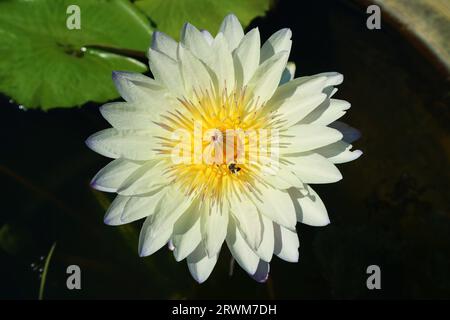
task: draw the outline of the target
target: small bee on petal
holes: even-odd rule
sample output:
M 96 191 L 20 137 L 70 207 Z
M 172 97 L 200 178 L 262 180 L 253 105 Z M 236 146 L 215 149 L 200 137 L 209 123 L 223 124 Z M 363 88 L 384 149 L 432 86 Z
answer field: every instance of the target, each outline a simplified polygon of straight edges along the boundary
M 231 173 L 235 174 L 241 170 L 241 168 L 237 166 L 236 167 L 236 163 L 230 163 L 228 167 L 228 169 L 229 169 Z

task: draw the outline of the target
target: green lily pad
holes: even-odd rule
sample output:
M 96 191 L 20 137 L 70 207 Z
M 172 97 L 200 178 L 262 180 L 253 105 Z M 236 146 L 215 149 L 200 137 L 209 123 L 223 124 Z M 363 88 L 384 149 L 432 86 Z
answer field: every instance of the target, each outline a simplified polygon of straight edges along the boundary
M 111 79 L 111 71 L 118 70 L 141 72 L 147 71 L 146 65 L 130 57 L 130 53 L 144 52 L 149 45 L 152 31 L 147 18 L 127 0 L 1 0 L 0 8 L 0 91 L 27 108 L 40 107 L 45 110 L 55 107 L 67 107 L 81 105 L 89 101 L 102 102 L 119 97 Z M 71 5 L 77 5 L 80 9 L 80 29 L 69 30 L 66 23 L 74 12 L 66 10 Z
M 179 38 L 180 30 L 185 22 L 188 22 L 200 29 L 205 29 L 213 33 L 217 32 L 222 21 L 225 16 L 230 13 L 235 14 L 243 25 L 247 26 L 255 17 L 264 15 L 269 9 L 272 0 L 138 0 L 134 3 L 145 12 L 155 23 L 158 30 L 160 30 L 177 39 Z

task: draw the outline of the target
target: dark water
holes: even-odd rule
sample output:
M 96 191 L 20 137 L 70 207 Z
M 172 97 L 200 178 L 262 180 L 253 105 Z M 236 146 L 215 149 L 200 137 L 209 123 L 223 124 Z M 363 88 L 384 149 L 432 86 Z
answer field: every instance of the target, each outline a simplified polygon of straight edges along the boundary
M 192 279 L 184 262 L 176 263 L 170 251 L 163 249 L 149 258 L 138 258 L 136 233 L 142 222 L 123 227 L 107 227 L 102 221 L 104 210 L 98 201 L 110 200 L 109 195 L 94 193 L 89 186 L 89 180 L 108 160 L 87 149 L 84 144 L 85 137 L 108 126 L 98 113 L 98 105 L 90 104 L 78 109 L 57 109 L 46 113 L 33 110 L 23 111 L 3 97 L 0 110 L 2 144 L 0 150 L 0 183 L 2 203 L 0 213 L 0 298 L 19 298 L 36 299 L 39 291 L 39 270 L 33 271 L 32 263 L 42 264 L 40 257 L 46 255 L 53 243 L 58 242 L 47 275 L 45 298 L 326 298 L 450 298 L 450 183 L 449 82 L 395 30 L 383 19 L 382 30 L 372 31 L 365 28 L 366 15 L 362 9 L 342 1 L 310 1 L 299 7 L 292 7 L 292 1 L 282 1 L 267 17 L 253 21 L 252 26 L 258 25 L 264 39 L 283 26 L 293 30 L 293 48 L 290 59 L 297 63 L 297 76 L 337 70 L 346 76 L 336 96 L 350 101 L 353 107 L 343 120 L 362 130 L 362 138 L 354 144 L 365 153 L 357 162 L 340 165 L 345 179 L 336 184 L 315 186 L 329 210 L 331 225 L 321 229 L 298 224 L 297 228 L 300 238 L 300 262 L 294 265 L 273 257 L 270 280 L 265 284 L 254 283 L 238 266 L 232 278 L 228 276 L 230 255 L 225 247 L 211 278 L 200 286 Z M 66 267 L 73 263 L 82 268 L 82 290 L 69 291 L 66 287 Z M 369 291 L 366 287 L 366 267 L 372 264 L 380 265 L 382 275 L 382 290 Z

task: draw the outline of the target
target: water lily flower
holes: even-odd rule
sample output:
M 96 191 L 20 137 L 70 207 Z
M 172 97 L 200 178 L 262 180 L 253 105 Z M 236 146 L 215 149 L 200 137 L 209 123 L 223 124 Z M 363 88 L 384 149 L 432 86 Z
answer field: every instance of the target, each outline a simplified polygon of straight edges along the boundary
M 121 225 L 145 218 L 139 238 L 139 254 L 147 257 L 169 243 L 177 262 L 186 259 L 191 275 L 200 283 L 210 276 L 225 241 L 234 259 L 250 276 L 261 282 L 268 279 L 269 263 L 274 255 L 289 262 L 298 262 L 299 240 L 296 231 L 296 221 L 313 226 L 325 226 L 330 222 L 325 205 L 309 184 L 333 183 L 343 178 L 336 165 L 354 160 L 362 154 L 360 150 L 353 151 L 350 143 L 358 137 L 358 131 L 338 121 L 351 106 L 347 101 L 332 98 L 343 79 L 341 74 L 333 72 L 294 78 L 294 66 L 288 62 L 292 42 L 290 29 L 283 29 L 275 33 L 261 47 L 258 27 L 245 34 L 237 18 L 230 14 L 224 20 L 216 37 L 187 23 L 182 30 L 179 43 L 163 33 L 155 31 L 148 55 L 150 68 L 154 78 L 128 72 L 115 72 L 113 78 L 119 92 L 125 101 L 109 103 L 101 107 L 101 113 L 112 127 L 93 134 L 85 141 L 91 149 L 113 160 L 92 179 L 92 186 L 100 191 L 118 193 L 106 214 L 104 221 L 109 225 Z

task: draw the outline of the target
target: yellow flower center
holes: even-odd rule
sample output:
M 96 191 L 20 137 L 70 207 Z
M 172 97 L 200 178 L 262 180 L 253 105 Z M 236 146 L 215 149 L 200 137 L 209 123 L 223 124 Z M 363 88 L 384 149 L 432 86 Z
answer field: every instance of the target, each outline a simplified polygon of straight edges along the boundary
M 245 89 L 229 93 L 225 91 L 220 95 L 216 95 L 207 90 L 200 92 L 194 92 L 194 99 L 179 99 L 180 108 L 163 116 L 164 121 L 160 125 L 172 133 L 172 138 L 159 137 L 161 141 L 161 153 L 172 156 L 172 161 L 168 167 L 167 173 L 169 178 L 175 183 L 188 195 L 199 196 L 203 199 L 210 199 L 221 201 L 231 193 L 241 194 L 254 191 L 254 182 L 258 181 L 261 168 L 257 163 L 257 157 L 263 147 L 260 137 L 261 128 L 269 132 L 276 120 L 272 115 L 265 112 L 261 104 L 258 104 L 258 99 L 251 100 L 246 98 Z M 173 162 L 174 151 L 179 160 Z

